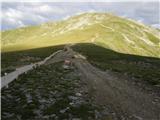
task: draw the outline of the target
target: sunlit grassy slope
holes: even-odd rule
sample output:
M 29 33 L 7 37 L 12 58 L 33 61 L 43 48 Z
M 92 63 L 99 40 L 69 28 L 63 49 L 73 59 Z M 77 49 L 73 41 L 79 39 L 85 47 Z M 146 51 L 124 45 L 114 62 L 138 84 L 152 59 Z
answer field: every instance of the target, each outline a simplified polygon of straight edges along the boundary
M 150 27 L 137 22 L 109 14 L 103 13 L 83 13 L 85 14 L 78 15 L 62 21 L 56 22 L 52 22 L 36 26 L 33 26 L 11 30 L 6 31 L 2 32 L 2 51 L 12 51 L 28 49 L 48 46 L 52 46 L 61 44 L 74 43 L 81 43 L 88 42 L 97 44 L 109 49 L 120 52 L 124 53 L 135 54 L 145 56 L 160 57 L 160 31 Z

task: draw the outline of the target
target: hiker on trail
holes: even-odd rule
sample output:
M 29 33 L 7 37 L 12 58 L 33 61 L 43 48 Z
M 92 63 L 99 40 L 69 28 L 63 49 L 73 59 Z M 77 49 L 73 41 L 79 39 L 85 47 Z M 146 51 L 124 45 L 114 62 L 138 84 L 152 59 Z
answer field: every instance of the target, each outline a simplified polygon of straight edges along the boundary
M 64 51 L 67 51 L 69 49 L 66 47 L 64 47 Z
M 63 62 L 67 65 L 70 65 L 71 63 L 71 61 L 70 60 L 66 60 Z
M 70 69 L 72 65 L 72 61 L 70 60 L 66 60 L 68 59 L 64 60 L 63 68 L 66 69 Z

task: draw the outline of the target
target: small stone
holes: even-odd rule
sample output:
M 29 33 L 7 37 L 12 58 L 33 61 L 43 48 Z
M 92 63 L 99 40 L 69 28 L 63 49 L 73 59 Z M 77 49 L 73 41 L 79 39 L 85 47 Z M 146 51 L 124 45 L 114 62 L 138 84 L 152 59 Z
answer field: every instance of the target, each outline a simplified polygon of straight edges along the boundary
M 29 94 L 27 94 L 25 95 L 27 99 L 27 103 L 31 103 L 32 101 L 32 96 Z
M 80 93 L 76 93 L 76 96 L 80 96 L 79 97 L 83 95 Z
M 41 116 L 41 110 L 37 109 L 39 110 L 35 110 L 33 111 L 36 115 Z
M 54 114 L 50 115 L 50 117 L 55 117 L 56 115 L 57 114 Z
M 142 118 L 136 115 L 134 115 L 132 116 L 138 120 L 144 120 Z
M 75 104 L 72 102 L 69 103 L 71 106 Z
M 78 98 L 74 96 L 69 96 L 69 99 L 72 100 L 77 100 Z
M 2 113 L 6 116 L 8 117 L 6 118 L 12 117 L 16 114 L 12 113 L 9 113 L 6 112 Z
M 17 102 L 20 101 L 20 98 L 17 98 L 16 100 Z
M 21 117 L 21 115 L 17 115 L 17 120 L 22 120 Z
M 64 113 L 70 108 L 68 107 L 62 110 L 60 110 L 60 113 Z
M 42 103 L 46 103 L 48 101 L 44 99 L 40 99 L 39 102 Z
M 49 117 L 50 116 L 47 115 L 43 116 L 44 119 L 48 119 Z
M 4 87 L 8 88 L 9 87 L 8 84 Z
M 71 120 L 82 120 L 79 118 L 74 118 Z
M 95 111 L 95 117 L 96 119 L 100 118 L 100 114 L 96 109 Z

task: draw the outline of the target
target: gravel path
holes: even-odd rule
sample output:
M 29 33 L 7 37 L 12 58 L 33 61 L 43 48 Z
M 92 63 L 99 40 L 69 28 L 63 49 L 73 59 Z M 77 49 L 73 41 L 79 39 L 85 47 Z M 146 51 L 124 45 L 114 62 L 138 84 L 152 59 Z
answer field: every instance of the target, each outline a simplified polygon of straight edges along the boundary
M 74 62 L 75 64 L 78 68 L 82 75 L 83 79 L 86 79 L 94 97 L 97 104 L 101 104 L 104 105 L 108 104 L 112 106 L 114 110 L 118 111 L 118 113 L 122 114 L 121 117 L 127 117 L 128 119 L 149 120 L 159 120 L 160 118 L 160 104 L 155 102 L 154 101 L 154 96 L 153 96 L 142 91 L 132 84 L 128 82 L 106 73 L 101 71 L 94 67 L 89 63 L 85 60 L 75 60 Z

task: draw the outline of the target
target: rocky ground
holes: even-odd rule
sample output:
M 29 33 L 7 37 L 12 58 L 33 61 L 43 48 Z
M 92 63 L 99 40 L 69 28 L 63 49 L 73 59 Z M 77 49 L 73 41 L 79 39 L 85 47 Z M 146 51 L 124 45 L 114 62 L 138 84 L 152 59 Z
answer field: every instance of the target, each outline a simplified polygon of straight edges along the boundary
M 57 62 L 59 63 L 46 65 L 35 69 L 31 71 L 25 75 L 21 75 L 17 80 L 10 84 L 8 88 L 2 88 L 2 119 L 5 120 L 60 120 L 64 119 L 69 120 L 81 120 L 88 119 L 92 120 L 101 117 L 100 113 L 103 109 L 93 103 L 90 95 L 89 95 L 86 83 L 81 81 L 77 72 L 77 69 L 73 66 L 68 70 L 63 69 L 62 62 Z M 102 112 L 105 114 L 105 111 Z
M 2 119 L 5 120 L 159 120 L 160 116 L 160 106 L 159 97 L 156 102 L 155 99 L 156 96 L 151 94 L 146 91 L 141 89 L 137 86 L 128 81 L 129 78 L 121 77 L 106 71 L 106 72 L 100 70 L 90 64 L 85 57 L 78 53 L 67 47 L 66 50 L 62 51 L 52 58 L 46 62 L 46 64 L 31 71 L 24 75 L 21 75 L 18 79 L 11 83 L 8 88 L 2 88 Z M 63 69 L 63 62 L 65 59 L 70 60 L 72 64 L 69 69 Z

